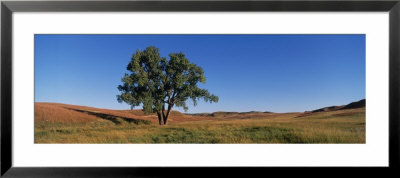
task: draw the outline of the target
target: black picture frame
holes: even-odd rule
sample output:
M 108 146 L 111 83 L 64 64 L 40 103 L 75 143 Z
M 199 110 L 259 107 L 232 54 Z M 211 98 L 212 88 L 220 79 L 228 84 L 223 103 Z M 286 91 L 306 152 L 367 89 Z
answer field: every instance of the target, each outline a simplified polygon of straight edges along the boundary
M 400 109 L 399 105 L 400 97 L 400 88 L 399 84 L 400 78 L 400 0 L 367 0 L 361 1 L 347 0 L 343 1 L 323 0 L 304 0 L 300 1 L 280 0 L 263 0 L 261 1 L 1 1 L 1 8 L 1 176 L 8 177 L 117 177 L 178 176 L 184 174 L 190 174 L 194 176 L 224 174 L 238 175 L 242 173 L 248 176 L 258 174 L 262 175 L 276 173 L 286 174 L 290 172 L 295 172 L 301 174 L 310 174 L 311 169 L 326 170 L 331 175 L 341 175 L 340 171 L 331 169 L 340 169 L 352 172 L 355 175 L 360 173 L 368 175 L 371 171 L 398 173 L 400 157 L 399 152 L 400 127 L 399 123 Z M 158 167 L 73 167 L 57 168 L 53 167 L 29 168 L 13 167 L 12 162 L 12 40 L 12 24 L 13 12 L 109 12 L 112 11 L 158 11 L 162 12 L 175 11 L 201 11 L 205 12 L 220 11 L 293 11 L 299 12 L 318 11 L 377 12 L 389 12 L 389 113 L 389 167 L 375 167 L 327 168 L 285 167 L 233 168 L 223 167 L 214 168 L 210 167 L 196 168 L 188 167 L 184 168 Z

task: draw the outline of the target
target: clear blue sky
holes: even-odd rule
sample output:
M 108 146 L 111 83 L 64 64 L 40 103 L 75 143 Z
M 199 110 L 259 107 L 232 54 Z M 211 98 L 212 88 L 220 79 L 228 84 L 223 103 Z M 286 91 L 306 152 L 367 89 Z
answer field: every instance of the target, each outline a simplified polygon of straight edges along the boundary
M 186 54 L 187 58 L 203 68 L 207 79 L 206 84 L 201 84 L 200 88 L 206 88 L 212 93 L 219 96 L 219 102 L 210 104 L 202 101 L 195 107 L 189 103 L 189 113 L 224 111 L 262 111 L 285 112 L 301 112 L 327 106 L 345 104 L 365 98 L 365 35 L 35 35 L 35 102 L 55 102 L 113 109 L 130 109 L 129 105 L 118 103 L 115 96 L 119 93 L 117 87 L 121 82 L 121 77 L 127 72 L 126 67 L 133 53 L 138 49 L 142 50 L 151 45 L 159 48 L 162 56 L 167 57 L 170 52 L 177 52 L 181 51 Z

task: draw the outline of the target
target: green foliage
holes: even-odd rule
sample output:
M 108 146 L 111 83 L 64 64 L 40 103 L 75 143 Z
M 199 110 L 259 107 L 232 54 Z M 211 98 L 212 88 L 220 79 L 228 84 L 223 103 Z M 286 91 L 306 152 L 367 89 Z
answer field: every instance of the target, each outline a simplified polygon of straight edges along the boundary
M 189 98 L 192 100 L 194 105 L 196 105 L 198 100 L 202 99 L 207 102 L 218 102 L 218 97 L 209 93 L 209 90 L 198 88 L 197 84 L 200 82 L 204 84 L 206 80 L 203 69 L 195 64 L 191 63 L 182 52 L 169 54 L 169 59 L 160 56 L 159 49 L 155 47 L 151 46 L 142 51 L 138 50 L 133 55 L 127 67 L 129 74 L 126 74 L 122 79 L 123 84 L 118 86 L 119 91 L 121 91 L 121 95 L 117 95 L 117 99 L 120 103 L 124 102 L 132 106 L 131 108 L 138 106 L 142 104 L 144 113 L 156 113 L 164 119 L 165 124 L 172 106 L 183 107 L 186 112 L 188 108 L 186 102 Z M 167 114 L 164 113 L 166 103 L 168 105 Z

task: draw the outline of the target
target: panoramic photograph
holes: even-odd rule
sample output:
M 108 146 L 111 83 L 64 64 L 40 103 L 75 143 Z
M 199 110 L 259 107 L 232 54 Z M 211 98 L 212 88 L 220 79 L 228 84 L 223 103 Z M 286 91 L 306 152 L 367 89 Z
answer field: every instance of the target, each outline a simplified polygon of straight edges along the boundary
M 241 144 L 366 144 L 366 93 L 365 89 L 366 51 L 365 34 L 35 34 L 34 39 L 34 81 L 35 85 L 34 112 L 34 143 L 40 144 Z

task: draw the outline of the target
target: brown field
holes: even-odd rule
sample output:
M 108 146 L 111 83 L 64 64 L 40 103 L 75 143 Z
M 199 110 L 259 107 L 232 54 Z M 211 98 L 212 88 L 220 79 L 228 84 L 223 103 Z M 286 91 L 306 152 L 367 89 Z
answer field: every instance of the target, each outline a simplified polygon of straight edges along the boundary
M 235 112 L 221 112 L 197 114 L 185 114 L 175 111 L 171 113 L 168 126 L 159 126 L 156 115 L 146 115 L 140 110 L 113 110 L 56 103 L 35 103 L 35 143 L 365 143 L 365 107 L 359 108 L 320 112 L 292 113 L 274 113 L 252 112 L 241 113 Z

